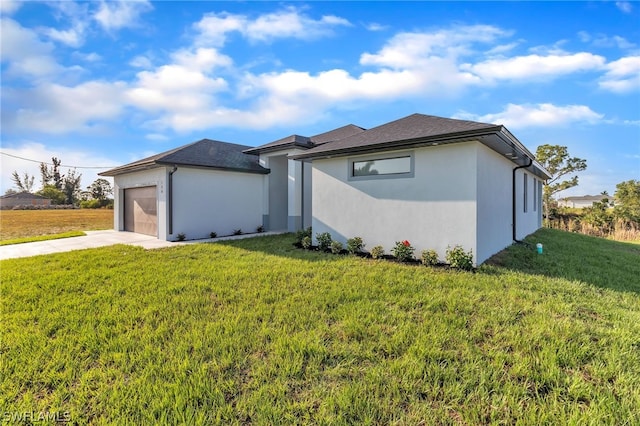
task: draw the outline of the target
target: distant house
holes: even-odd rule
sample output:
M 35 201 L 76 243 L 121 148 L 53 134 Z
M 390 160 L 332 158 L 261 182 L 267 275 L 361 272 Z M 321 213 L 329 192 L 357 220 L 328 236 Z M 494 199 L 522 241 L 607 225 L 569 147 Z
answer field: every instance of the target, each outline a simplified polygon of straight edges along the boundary
M 211 231 L 225 236 L 237 229 L 250 233 L 260 226 L 268 230 L 295 231 L 312 225 L 313 233 L 329 232 L 334 240 L 344 243 L 350 237 L 361 236 L 368 248 L 381 244 L 388 253 L 397 241 L 409 240 L 416 250 L 435 249 L 443 260 L 447 248 L 458 244 L 473 251 L 474 263 L 479 264 L 514 241 L 523 238 L 540 227 L 542 219 L 542 182 L 551 177 L 523 144 L 503 126 L 417 114 L 367 130 L 351 124 L 311 137 L 294 135 L 254 148 L 206 139 L 104 172 L 103 176 L 113 176 L 115 185 L 115 229 L 146 233 L 172 241 L 182 232 L 189 238 L 206 238 Z
M 575 196 L 563 198 L 558 201 L 558 206 L 562 207 L 575 208 L 581 208 L 592 207 L 594 202 L 600 202 L 606 198 L 611 200 L 611 197 L 604 195 L 586 195 L 584 196 Z
M 4 195 L 0 197 L 0 209 L 6 210 L 7 209 L 12 209 L 18 206 L 45 206 L 47 207 L 51 205 L 51 199 L 38 195 L 30 193 L 25 191 L 26 192 L 22 192 Z

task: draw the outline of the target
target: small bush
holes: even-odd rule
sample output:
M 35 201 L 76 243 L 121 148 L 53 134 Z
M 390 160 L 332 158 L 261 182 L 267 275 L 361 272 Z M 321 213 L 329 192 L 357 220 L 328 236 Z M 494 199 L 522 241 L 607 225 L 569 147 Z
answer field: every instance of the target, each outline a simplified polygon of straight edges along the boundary
M 217 237 L 217 233 L 216 232 L 212 232 L 208 235 L 210 235 L 210 238 L 215 238 Z
M 401 262 L 406 262 L 414 259 L 414 254 L 415 248 L 411 246 L 410 242 L 406 240 L 402 241 L 396 242 L 395 246 L 392 250 L 392 254 Z
M 421 262 L 426 266 L 432 266 L 437 265 L 439 261 L 437 252 L 432 249 L 428 249 L 430 250 L 423 250 L 421 254 Z
M 261 233 L 265 232 L 264 226 L 262 225 L 261 225 L 257 227 L 256 230 L 257 233 Z
M 177 240 L 180 241 L 185 241 L 186 237 L 186 234 L 184 233 L 181 233 L 177 234 Z
M 310 236 L 304 236 L 301 241 L 300 243 L 303 248 L 306 249 L 310 249 L 312 245 L 312 240 Z
M 347 251 L 351 254 L 356 254 L 360 252 L 361 252 L 364 247 L 364 245 L 363 241 L 361 237 L 355 237 L 347 240 Z
M 310 227 L 303 229 L 297 231 L 295 235 L 296 241 L 296 243 L 301 244 L 302 244 L 302 240 L 306 237 L 309 237 L 311 240 L 312 234 L 312 229 L 313 228 Z
M 473 270 L 473 255 L 471 249 L 466 253 L 461 245 L 457 245 L 452 248 L 448 247 L 446 253 L 446 259 L 450 266 L 457 269 L 466 270 Z
M 85 209 L 97 209 L 101 208 L 104 204 L 100 201 L 102 200 L 93 199 L 91 200 L 80 201 L 80 208 Z
M 242 235 L 243 233 L 241 229 L 236 229 L 233 231 L 233 235 Z
M 331 246 L 332 240 L 330 233 L 326 232 L 322 233 L 318 233 L 316 236 L 318 243 L 318 248 L 322 251 L 327 251 L 329 250 Z
M 339 253 L 343 250 L 343 246 L 341 242 L 337 241 L 332 241 L 330 247 L 331 252 L 334 254 L 341 254 Z
M 384 254 L 384 249 L 382 246 L 378 245 L 379 246 L 375 246 L 371 249 L 370 253 L 373 259 L 381 259 Z

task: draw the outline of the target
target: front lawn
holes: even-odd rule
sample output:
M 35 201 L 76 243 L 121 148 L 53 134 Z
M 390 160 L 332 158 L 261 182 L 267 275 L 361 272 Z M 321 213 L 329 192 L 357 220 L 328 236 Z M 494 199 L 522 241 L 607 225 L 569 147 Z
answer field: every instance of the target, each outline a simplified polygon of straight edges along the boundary
M 0 405 L 5 413 L 64 412 L 76 423 L 188 424 L 639 424 L 640 412 L 640 246 L 543 229 L 526 241 L 544 243 L 545 253 L 537 256 L 532 245 L 512 247 L 472 274 L 294 249 L 291 234 L 209 244 L 196 244 L 151 251 L 124 245 L 30 258 L 2 261 Z

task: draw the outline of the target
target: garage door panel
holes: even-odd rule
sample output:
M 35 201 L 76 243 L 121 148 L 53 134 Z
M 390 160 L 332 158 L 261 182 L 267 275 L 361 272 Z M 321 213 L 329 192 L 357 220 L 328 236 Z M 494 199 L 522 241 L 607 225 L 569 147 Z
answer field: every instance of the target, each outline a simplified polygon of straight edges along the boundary
M 125 230 L 138 233 L 157 236 L 157 210 L 156 187 L 152 186 L 150 187 L 145 187 L 125 189 L 124 193 L 125 195 Z

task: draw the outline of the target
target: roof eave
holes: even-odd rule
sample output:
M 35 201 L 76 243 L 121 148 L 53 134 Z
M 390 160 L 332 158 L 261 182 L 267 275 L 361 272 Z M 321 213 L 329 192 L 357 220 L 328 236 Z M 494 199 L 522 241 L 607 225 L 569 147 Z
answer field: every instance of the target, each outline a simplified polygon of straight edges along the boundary
M 293 142 L 289 142 L 280 145 L 276 145 L 267 147 L 258 147 L 249 149 L 241 152 L 246 154 L 255 155 L 259 155 L 265 153 L 280 151 L 292 148 L 297 148 L 310 149 L 314 147 L 311 145 Z
M 220 167 L 216 166 L 196 165 L 187 163 L 175 162 L 169 162 L 157 161 L 156 164 L 163 166 L 177 166 L 211 170 L 228 171 L 257 174 L 269 174 L 271 169 L 264 168 L 260 166 L 262 169 L 250 169 L 238 167 Z
M 130 166 L 124 166 L 98 173 L 99 176 L 103 176 L 112 177 L 128 173 L 148 170 L 156 167 L 161 164 L 156 161 L 147 163 L 134 165 Z
M 378 144 L 347 148 L 327 150 L 316 152 L 304 153 L 291 156 L 291 158 L 298 160 L 309 160 L 354 154 L 362 154 L 384 150 L 436 145 L 462 142 L 472 140 L 484 135 L 496 133 L 502 126 L 497 126 L 480 130 L 452 133 L 427 137 L 380 143 Z

